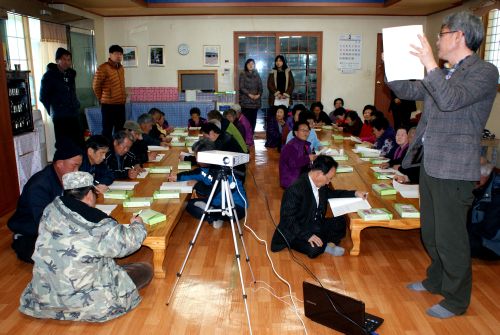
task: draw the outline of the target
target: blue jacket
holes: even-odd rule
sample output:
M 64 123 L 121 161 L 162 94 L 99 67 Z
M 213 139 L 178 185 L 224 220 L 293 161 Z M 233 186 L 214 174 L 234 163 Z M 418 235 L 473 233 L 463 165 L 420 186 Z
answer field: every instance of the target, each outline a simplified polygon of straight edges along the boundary
M 114 177 L 113 172 L 109 169 L 104 161 L 97 165 L 91 165 L 87 153 L 83 155 L 82 163 L 79 169 L 81 171 L 88 172 L 94 176 L 94 180 L 101 184 L 110 185 L 114 182 Z
M 47 66 L 47 71 L 43 76 L 41 82 L 40 95 L 40 99 L 47 111 L 53 118 L 66 117 L 78 117 L 78 115 L 80 104 L 76 95 L 76 88 L 75 83 L 76 71 L 70 68 L 62 73 L 56 64 L 50 62 Z
M 185 172 L 178 174 L 177 179 L 178 181 L 182 181 L 195 180 L 203 183 L 208 186 L 212 186 L 217 174 L 218 169 L 211 169 L 204 167 L 202 168 L 198 168 L 194 170 Z M 231 191 L 235 205 L 243 208 L 248 207 L 248 199 L 243 185 L 240 180 L 236 177 L 236 185 Z M 220 207 L 221 203 L 220 183 L 218 188 L 212 200 L 212 206 L 216 207 Z M 233 183 L 233 178 L 231 174 L 228 178 L 230 185 Z M 247 206 L 245 206 L 245 201 L 247 202 Z
M 42 170 L 33 175 L 28 181 L 24 187 L 18 202 L 16 210 L 13 216 L 9 219 L 8 224 L 9 229 L 15 234 L 20 234 L 30 236 L 37 236 L 40 219 L 46 206 L 52 202 L 56 197 L 62 195 L 63 188 L 52 164 L 47 166 Z

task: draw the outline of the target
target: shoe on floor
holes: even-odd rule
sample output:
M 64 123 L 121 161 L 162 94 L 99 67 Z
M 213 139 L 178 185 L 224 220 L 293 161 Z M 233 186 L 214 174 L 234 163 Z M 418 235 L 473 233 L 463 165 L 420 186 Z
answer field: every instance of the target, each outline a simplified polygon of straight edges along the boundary
M 216 220 L 212 222 L 212 225 L 214 229 L 219 229 L 221 228 L 223 224 L 223 220 Z
M 437 318 L 444 319 L 450 318 L 455 316 L 457 315 L 442 306 L 438 304 L 437 304 L 427 309 L 426 313 L 430 316 Z
M 328 243 L 326 249 L 325 247 L 325 252 L 330 254 L 334 256 L 340 256 L 344 255 L 345 251 L 345 249 L 332 243 Z
M 205 202 L 201 201 L 197 201 L 193 203 L 193 205 L 203 210 L 205 210 L 206 204 Z
M 419 292 L 423 292 L 428 290 L 423 286 L 422 282 L 414 282 L 409 284 L 406 287 L 411 290 L 414 291 Z

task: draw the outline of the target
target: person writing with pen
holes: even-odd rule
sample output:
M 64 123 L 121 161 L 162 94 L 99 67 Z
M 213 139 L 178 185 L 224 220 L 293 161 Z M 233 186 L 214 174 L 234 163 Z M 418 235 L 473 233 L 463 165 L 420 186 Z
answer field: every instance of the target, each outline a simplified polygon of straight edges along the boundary
M 106 155 L 105 161 L 108 168 L 113 172 L 115 179 L 135 179 L 144 169 L 140 167 L 139 162 L 134 154 L 129 151 L 133 143 L 134 139 L 132 135 L 123 130 L 113 134 L 113 145 L 111 146 L 109 151 Z

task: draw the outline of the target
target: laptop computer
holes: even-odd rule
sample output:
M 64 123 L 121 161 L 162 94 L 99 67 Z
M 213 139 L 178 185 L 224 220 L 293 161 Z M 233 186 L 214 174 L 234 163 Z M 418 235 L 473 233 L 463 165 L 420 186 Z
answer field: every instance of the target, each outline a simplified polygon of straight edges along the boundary
M 341 332 L 348 335 L 366 335 L 378 328 L 384 320 L 381 318 L 365 312 L 365 306 L 364 302 L 349 297 L 307 282 L 303 282 L 304 308 L 305 315 L 312 320 L 323 325 Z M 336 308 L 332 307 L 332 301 Z M 331 301 L 327 298 L 330 297 Z

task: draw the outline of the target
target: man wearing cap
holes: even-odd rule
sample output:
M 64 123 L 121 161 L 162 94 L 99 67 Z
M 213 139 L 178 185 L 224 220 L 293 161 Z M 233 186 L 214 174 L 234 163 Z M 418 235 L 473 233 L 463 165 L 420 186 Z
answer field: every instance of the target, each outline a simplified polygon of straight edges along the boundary
M 76 71 L 71 68 L 72 64 L 72 56 L 70 52 L 63 48 L 58 48 L 55 55 L 56 63 L 48 63 L 46 72 L 42 77 L 40 89 L 40 100 L 49 114 L 51 115 L 53 122 L 56 142 L 61 141 L 61 137 L 65 137 L 71 139 L 78 145 L 83 146 L 83 133 L 80 125 L 79 116 L 80 103 L 76 95 L 75 81 Z
M 106 155 L 105 160 L 107 167 L 113 172 L 115 179 L 135 179 L 143 170 L 140 166 L 136 156 L 129 151 L 134 141 L 133 135 L 123 129 L 113 135 L 113 144 Z
M 62 176 L 69 172 L 77 171 L 82 162 L 82 153 L 80 148 L 70 141 L 62 142 L 56 144 L 56 151 L 53 158 L 53 163 L 47 166 L 42 170 L 32 176 L 25 185 L 18 201 L 17 207 L 15 212 L 8 222 L 8 227 L 13 233 L 13 240 L 12 247 L 16 253 L 18 258 L 24 262 L 33 263 L 31 258 L 38 233 L 39 224 L 44 208 L 63 192 L 62 183 Z
M 123 56 L 123 49 L 118 45 L 112 45 L 109 49 L 109 56 L 108 61 L 99 66 L 95 74 L 93 81 L 93 90 L 101 106 L 102 120 L 102 134 L 110 140 L 112 139 L 112 134 L 117 132 L 122 129 L 125 121 L 125 107 L 126 97 L 125 84 L 124 69 L 121 63 Z
M 147 234 L 143 221 L 139 216 L 132 216 L 129 225 L 122 225 L 95 207 L 97 196 L 93 185 L 94 179 L 89 173 L 79 171 L 65 174 L 62 179 L 65 195 L 56 198 L 45 208 L 40 224 L 39 233 L 33 258 L 34 262 L 33 277 L 21 295 L 19 311 L 31 317 L 94 322 L 104 322 L 125 314 L 137 306 L 141 299 L 137 290 L 147 285 L 152 278 L 153 272 L 152 267 L 146 263 L 134 263 L 118 266 L 112 258 L 127 256 L 139 249 Z
M 130 148 L 130 152 L 134 154 L 137 160 L 141 165 L 151 160 L 154 160 L 156 156 L 156 152 L 148 152 L 148 145 L 161 145 L 161 142 L 152 138 L 144 132 L 144 126 L 140 126 L 140 124 L 131 120 L 125 121 L 124 128 L 125 130 L 134 137 L 134 142 Z M 153 127 L 151 122 L 149 125 L 149 131 Z M 164 146 L 168 145 L 165 142 Z M 142 114 L 149 116 L 148 114 Z M 141 119 L 141 117 L 138 118 Z

